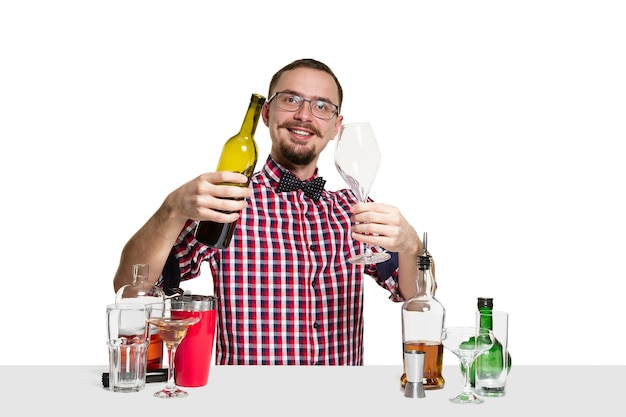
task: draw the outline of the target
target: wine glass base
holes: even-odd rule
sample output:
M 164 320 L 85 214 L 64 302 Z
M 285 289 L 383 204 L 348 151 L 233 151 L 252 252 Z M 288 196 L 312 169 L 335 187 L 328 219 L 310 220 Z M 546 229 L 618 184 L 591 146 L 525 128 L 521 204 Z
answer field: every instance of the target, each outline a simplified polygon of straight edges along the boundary
M 377 252 L 379 253 L 363 254 L 357 255 L 348 259 L 351 264 L 360 265 L 365 265 L 379 263 L 383 262 L 391 258 L 391 254 L 384 252 Z
M 484 402 L 484 400 L 478 397 L 472 393 L 462 393 L 451 399 L 449 401 L 456 404 L 480 404 Z
M 154 396 L 160 398 L 182 398 L 187 396 L 188 392 L 185 391 L 178 388 L 170 389 L 165 388 L 165 389 L 159 391 L 154 393 Z

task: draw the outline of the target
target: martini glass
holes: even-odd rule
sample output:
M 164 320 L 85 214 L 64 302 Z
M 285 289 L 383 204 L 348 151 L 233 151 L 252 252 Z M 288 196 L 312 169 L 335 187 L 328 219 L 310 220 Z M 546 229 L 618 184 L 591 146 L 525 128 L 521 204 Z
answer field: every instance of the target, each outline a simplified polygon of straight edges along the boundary
M 367 202 L 370 190 L 376 177 L 381 161 L 381 153 L 371 126 L 369 122 L 357 122 L 342 125 L 339 130 L 334 156 L 336 169 L 360 202 Z M 353 264 L 365 265 L 383 262 L 389 259 L 391 255 L 385 252 L 373 252 L 370 244 L 366 244 L 366 252 L 352 257 L 347 260 Z
M 157 313 L 149 318 L 148 322 L 157 328 L 162 339 L 165 344 L 168 351 L 169 360 L 168 365 L 168 379 L 165 387 L 161 390 L 154 393 L 154 396 L 161 398 L 180 398 L 185 397 L 189 394 L 177 386 L 175 382 L 174 373 L 174 367 L 176 351 L 177 348 L 186 335 L 189 327 L 200 321 L 200 316 L 195 316 L 183 318 L 173 318 L 172 315 L 171 303 L 169 301 L 163 304 L 163 308 L 159 314 L 159 309 L 152 309 Z
M 443 330 L 442 337 L 443 346 L 454 353 L 459 359 L 464 370 L 464 387 L 462 392 L 455 397 L 450 399 L 451 402 L 457 404 L 480 404 L 485 401 L 478 397 L 472 391 L 470 381 L 470 368 L 476 357 L 488 350 L 492 347 L 495 340 L 494 336 L 491 330 L 477 327 L 448 327 Z

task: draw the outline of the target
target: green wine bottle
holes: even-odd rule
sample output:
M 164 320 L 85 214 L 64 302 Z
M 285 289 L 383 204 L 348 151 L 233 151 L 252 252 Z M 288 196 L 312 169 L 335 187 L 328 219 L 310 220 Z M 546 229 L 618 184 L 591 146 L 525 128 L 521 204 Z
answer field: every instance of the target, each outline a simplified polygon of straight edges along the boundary
M 470 385 L 475 388 L 476 367 L 480 367 L 482 374 L 487 375 L 491 374 L 495 375 L 499 375 L 504 367 L 503 345 L 497 338 L 491 349 L 478 357 L 473 363 L 470 369 Z M 493 304 L 493 298 L 479 297 L 477 303 L 479 315 L 479 327 L 493 330 L 492 316 Z M 507 362 L 507 375 L 510 371 L 511 367 L 511 357 L 509 351 L 506 352 Z
M 216 171 L 228 171 L 242 173 L 250 179 L 254 171 L 258 157 L 257 145 L 253 138 L 260 116 L 262 107 L 266 99 L 258 94 L 252 94 L 249 106 L 239 132 L 224 144 Z M 200 221 L 195 232 L 195 236 L 198 241 L 214 248 L 223 249 L 229 245 L 236 226 L 236 222 L 225 224 L 212 221 Z M 241 185 L 248 186 L 249 182 Z

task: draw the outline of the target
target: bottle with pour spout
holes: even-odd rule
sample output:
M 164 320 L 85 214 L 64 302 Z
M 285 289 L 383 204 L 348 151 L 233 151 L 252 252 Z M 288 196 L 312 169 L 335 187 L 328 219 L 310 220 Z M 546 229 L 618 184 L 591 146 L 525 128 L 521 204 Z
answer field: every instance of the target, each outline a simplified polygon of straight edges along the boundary
M 265 99 L 266 98 L 258 94 L 252 94 L 249 106 L 239 132 L 225 143 L 216 170 L 221 171 L 237 172 L 246 175 L 249 180 L 254 172 L 258 157 L 257 145 L 254 139 L 254 135 Z M 200 221 L 196 229 L 195 236 L 198 241 L 214 248 L 223 249 L 229 246 L 236 226 L 236 222 L 228 223 L 220 223 L 212 221 Z M 249 181 L 245 184 L 235 184 L 242 186 L 248 186 Z
M 426 390 L 440 389 L 444 387 L 445 380 L 442 374 L 444 349 L 441 338 L 445 319 L 445 308 L 435 297 L 436 285 L 435 278 L 432 272 L 432 259 L 427 250 L 427 233 L 423 234 L 423 250 L 418 259 L 418 271 L 415 283 L 415 295 L 402 304 L 402 321 L 403 355 L 406 350 L 419 350 L 425 352 L 423 371 L 423 385 Z M 404 362 L 404 371 L 401 377 L 401 384 L 404 389 L 406 382 L 406 362 Z
M 166 299 L 166 295 L 162 289 L 148 281 L 149 271 L 149 265 L 142 263 L 134 264 L 132 269 L 133 277 L 132 283 L 123 286 L 117 291 L 115 303 L 119 305 L 123 303 L 135 303 L 148 304 L 162 302 Z M 150 340 L 147 355 L 147 370 L 154 370 L 162 368 L 164 348 L 163 342 L 156 327 L 151 326 L 150 331 Z

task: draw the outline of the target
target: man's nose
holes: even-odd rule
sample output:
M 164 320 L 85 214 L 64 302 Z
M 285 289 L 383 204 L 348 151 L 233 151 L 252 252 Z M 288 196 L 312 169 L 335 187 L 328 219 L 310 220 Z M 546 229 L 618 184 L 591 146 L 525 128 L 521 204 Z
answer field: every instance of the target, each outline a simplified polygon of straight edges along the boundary
M 294 117 L 299 120 L 308 121 L 312 120 L 313 116 L 311 110 L 311 106 L 310 102 L 304 101 L 298 110 L 295 112 Z

